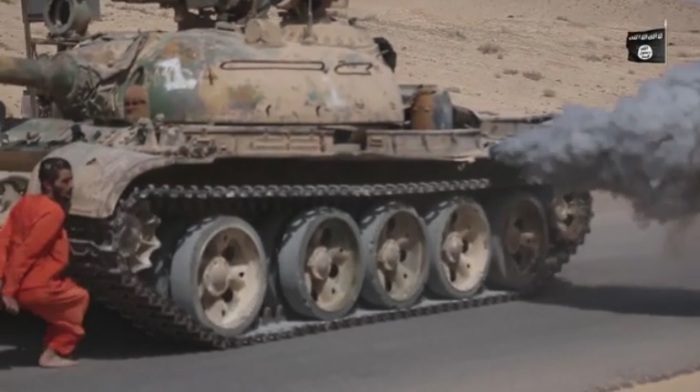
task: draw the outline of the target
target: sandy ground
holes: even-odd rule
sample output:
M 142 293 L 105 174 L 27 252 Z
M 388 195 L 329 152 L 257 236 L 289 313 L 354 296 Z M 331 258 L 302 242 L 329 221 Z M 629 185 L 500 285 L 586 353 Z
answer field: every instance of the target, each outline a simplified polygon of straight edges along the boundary
M 437 83 L 453 90 L 456 102 L 470 107 L 478 112 L 511 115 L 535 113 L 557 110 L 565 101 L 609 108 L 621 95 L 634 93 L 640 81 L 662 74 L 665 65 L 637 64 L 627 62 L 625 46 L 626 30 L 661 28 L 664 18 L 669 20 L 670 42 L 670 66 L 700 58 L 700 3 L 660 0 L 590 0 L 583 2 L 550 0 L 351 0 L 349 15 L 358 17 L 364 25 L 374 33 L 388 37 L 399 52 L 399 75 L 402 81 Z M 102 1 L 103 21 L 91 25 L 91 32 L 132 28 L 172 29 L 170 13 L 153 5 L 143 6 Z M 0 54 L 24 56 L 19 0 L 0 0 L 0 23 L 1 29 Z M 12 113 L 18 114 L 21 88 L 1 86 L 0 95 Z M 39 22 L 32 30 L 41 36 L 43 27 Z
M 374 33 L 388 38 L 399 53 L 399 78 L 404 82 L 435 83 L 451 89 L 456 102 L 482 113 L 508 115 L 532 114 L 558 110 L 564 103 L 578 103 L 591 106 L 610 107 L 622 96 L 634 93 L 642 81 L 663 74 L 665 65 L 627 63 L 625 45 L 626 31 L 662 27 L 664 18 L 669 22 L 669 66 L 700 59 L 700 3 L 664 0 L 592 0 L 582 1 L 538 0 L 352 0 L 348 14 L 357 17 L 362 25 Z M 104 1 L 102 5 L 102 20 L 91 26 L 91 31 L 143 28 L 167 30 L 174 27 L 169 12 L 154 5 L 142 6 Z M 0 55 L 25 56 L 19 0 L 0 0 Z M 638 387 L 635 391 L 700 391 L 700 376 L 681 376 L 669 382 Z M 12 114 L 18 115 L 22 87 L 0 86 L 0 96 Z M 43 34 L 43 27 L 39 23 L 31 29 L 39 36 Z

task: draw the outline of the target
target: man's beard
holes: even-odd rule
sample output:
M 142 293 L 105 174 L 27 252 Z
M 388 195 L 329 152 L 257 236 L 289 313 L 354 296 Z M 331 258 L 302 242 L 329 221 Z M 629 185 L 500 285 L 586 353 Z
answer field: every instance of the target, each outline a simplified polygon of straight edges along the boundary
M 54 190 L 52 195 L 54 200 L 59 204 L 66 214 L 70 211 L 71 203 L 71 194 L 67 197 L 60 194 L 55 190 Z

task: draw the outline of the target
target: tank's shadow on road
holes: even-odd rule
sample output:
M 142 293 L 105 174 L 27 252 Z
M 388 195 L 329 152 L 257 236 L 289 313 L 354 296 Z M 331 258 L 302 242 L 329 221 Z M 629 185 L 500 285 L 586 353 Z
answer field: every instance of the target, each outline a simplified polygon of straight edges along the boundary
M 86 335 L 77 352 L 78 358 L 95 359 L 122 359 L 155 356 L 164 356 L 196 352 L 192 347 L 186 347 L 145 335 L 114 313 L 97 305 L 93 305 L 87 314 L 85 326 Z M 0 312 L 0 370 L 16 367 L 35 366 L 39 355 L 42 349 L 42 340 L 45 329 L 45 322 L 30 315 L 22 314 L 18 316 L 12 316 Z
M 530 303 L 627 314 L 649 315 L 667 317 L 700 317 L 700 291 L 674 288 L 613 285 L 577 285 L 560 279 L 545 292 L 535 298 L 531 298 L 524 300 Z M 120 359 L 174 355 L 195 352 L 193 348 L 183 347 L 179 344 L 157 339 L 143 334 L 113 312 L 96 305 L 92 305 L 86 320 L 86 336 L 79 348 L 78 357 L 88 359 Z M 0 370 L 27 366 L 34 367 L 41 349 L 41 343 L 45 327 L 43 322 L 29 315 L 11 316 L 0 312 Z
M 563 280 L 558 280 L 553 286 L 534 298 L 528 298 L 526 302 L 547 305 L 553 305 L 588 310 L 613 312 L 623 314 L 648 315 L 666 317 L 700 317 L 700 291 L 696 290 L 667 287 L 657 287 L 622 285 L 579 285 Z

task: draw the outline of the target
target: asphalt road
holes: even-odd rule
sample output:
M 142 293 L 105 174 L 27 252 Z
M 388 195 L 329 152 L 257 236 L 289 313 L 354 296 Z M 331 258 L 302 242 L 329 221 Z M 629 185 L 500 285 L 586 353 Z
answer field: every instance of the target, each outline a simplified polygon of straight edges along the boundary
M 700 242 L 700 228 L 685 256 L 671 256 L 663 252 L 666 229 L 656 226 L 641 231 L 620 204 L 605 198 L 596 200 L 597 214 L 590 239 L 561 276 L 566 280 L 549 294 L 535 302 L 518 302 L 368 326 L 224 352 L 177 353 L 166 347 L 157 346 L 105 311 L 92 312 L 88 326 L 89 335 L 81 350 L 83 360 L 80 367 L 58 371 L 34 368 L 42 331 L 42 324 L 0 317 L 0 392 L 65 391 L 135 392 L 142 391 L 259 391 L 263 392 L 286 391 L 358 391 L 583 392 L 629 380 L 657 376 L 700 365 L 700 261 L 692 258 L 693 242 Z

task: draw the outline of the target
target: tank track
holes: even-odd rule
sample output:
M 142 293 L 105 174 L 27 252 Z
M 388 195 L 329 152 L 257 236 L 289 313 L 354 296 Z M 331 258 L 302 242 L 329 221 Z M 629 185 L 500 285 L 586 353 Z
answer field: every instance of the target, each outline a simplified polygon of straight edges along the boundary
M 178 208 L 183 202 L 206 210 L 207 204 L 215 207 L 235 201 L 297 198 L 308 199 L 341 197 L 370 198 L 421 195 L 447 195 L 460 192 L 482 190 L 492 187 L 489 179 L 469 179 L 465 180 L 385 184 L 283 185 L 225 186 L 212 187 L 152 185 L 132 191 L 119 202 L 116 212 L 110 220 L 99 221 L 106 233 L 96 234 L 100 229 L 88 229 L 91 233 L 71 232 L 71 239 L 75 260 L 72 264 L 72 275 L 89 289 L 94 298 L 104 303 L 147 333 L 157 336 L 165 336 L 207 348 L 228 349 L 392 320 L 408 318 L 512 301 L 521 298 L 519 293 L 484 290 L 475 297 L 464 300 L 434 300 L 425 298 L 409 309 L 395 310 L 373 310 L 357 309 L 346 317 L 328 322 L 279 320 L 279 314 L 271 322 L 269 312 L 263 311 L 249 333 L 235 338 L 224 337 L 201 325 L 197 321 L 127 267 L 127 255 L 120 253 L 118 235 L 124 215 L 139 202 L 147 201 L 161 208 L 170 201 L 170 207 Z

